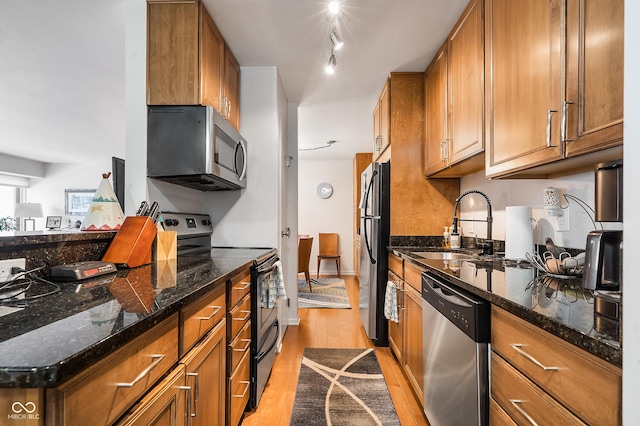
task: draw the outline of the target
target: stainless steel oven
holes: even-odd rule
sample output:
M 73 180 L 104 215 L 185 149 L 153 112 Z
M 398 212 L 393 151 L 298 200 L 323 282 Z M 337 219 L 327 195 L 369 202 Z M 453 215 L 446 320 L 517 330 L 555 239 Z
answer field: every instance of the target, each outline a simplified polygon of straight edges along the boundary
M 251 353 L 251 390 L 248 408 L 253 409 L 257 407 L 270 374 L 276 353 L 276 346 L 279 336 L 278 309 L 278 300 L 277 295 L 272 294 L 273 288 L 270 283 L 276 271 L 276 262 L 280 259 L 276 254 L 260 262 L 254 261 L 251 270 L 251 298 L 252 308 Z

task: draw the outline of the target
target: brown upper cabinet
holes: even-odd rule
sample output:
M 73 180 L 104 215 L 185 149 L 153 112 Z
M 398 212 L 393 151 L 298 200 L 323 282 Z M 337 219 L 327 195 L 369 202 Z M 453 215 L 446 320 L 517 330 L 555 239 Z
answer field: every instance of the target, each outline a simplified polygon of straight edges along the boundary
M 506 0 L 486 0 L 485 17 L 486 46 L 485 50 L 486 100 L 486 177 L 520 176 L 546 177 L 575 170 L 590 169 L 598 162 L 622 157 L 623 87 L 623 0 L 615 0 L 604 2 L 588 2 L 584 0 L 514 1 Z
M 383 88 L 380 96 L 373 113 L 374 133 L 374 140 L 373 157 L 374 161 L 384 152 L 390 142 L 391 101 L 390 100 L 390 82 L 388 79 Z
M 483 5 L 482 0 L 472 0 L 425 72 L 426 134 L 425 176 L 430 177 L 456 177 L 482 170 L 484 166 L 484 158 L 482 154 L 484 150 L 483 125 L 484 115 L 484 72 Z
M 212 106 L 221 114 L 226 117 L 237 130 L 240 126 L 239 77 L 240 70 L 237 62 L 211 17 L 201 2 L 197 1 L 147 1 L 147 105 L 205 105 Z

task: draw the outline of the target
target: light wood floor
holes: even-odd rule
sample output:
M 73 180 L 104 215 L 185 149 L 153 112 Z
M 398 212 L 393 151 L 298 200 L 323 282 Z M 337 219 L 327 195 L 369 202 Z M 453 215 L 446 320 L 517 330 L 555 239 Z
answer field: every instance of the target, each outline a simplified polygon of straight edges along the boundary
M 298 376 L 304 348 L 308 347 L 323 348 L 360 348 L 373 347 L 366 335 L 359 316 L 358 303 L 358 282 L 354 276 L 344 276 L 353 309 L 299 309 L 300 326 L 288 326 L 283 342 L 282 351 L 276 358 L 271 375 L 256 411 L 245 414 L 242 426 L 267 425 L 288 425 L 293 406 Z M 428 425 L 424 415 L 402 372 L 401 367 L 389 348 L 376 348 L 376 354 L 385 378 L 399 418 L 402 425 Z

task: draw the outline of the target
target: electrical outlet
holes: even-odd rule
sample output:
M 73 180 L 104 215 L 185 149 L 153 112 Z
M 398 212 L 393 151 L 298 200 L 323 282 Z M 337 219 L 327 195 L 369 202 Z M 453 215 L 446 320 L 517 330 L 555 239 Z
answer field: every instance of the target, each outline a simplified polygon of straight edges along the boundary
M 560 232 L 569 232 L 570 230 L 570 220 L 568 208 L 564 210 L 562 215 L 556 217 L 557 223 L 557 231 Z
M 18 258 L 16 259 L 0 260 L 0 282 L 5 282 L 10 281 L 16 276 L 10 272 L 13 267 L 17 267 L 25 270 L 26 264 L 25 258 Z

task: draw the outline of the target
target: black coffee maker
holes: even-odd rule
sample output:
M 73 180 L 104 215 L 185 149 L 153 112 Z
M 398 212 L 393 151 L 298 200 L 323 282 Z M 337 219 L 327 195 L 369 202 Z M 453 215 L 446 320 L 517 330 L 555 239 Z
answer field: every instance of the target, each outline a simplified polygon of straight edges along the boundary
M 620 319 L 622 306 L 622 275 L 623 231 L 591 231 L 587 237 L 587 241 L 582 286 L 587 289 L 594 290 L 594 302 L 595 324 L 599 324 L 603 321 L 602 317 L 607 317 L 616 321 Z M 601 222 L 622 222 L 623 200 L 622 160 L 612 161 L 596 165 L 595 180 L 595 220 Z
M 608 231 L 601 230 L 590 232 L 587 237 L 587 242 L 583 275 L 582 286 L 587 289 L 596 290 L 620 291 L 620 286 L 622 274 L 622 231 Z

